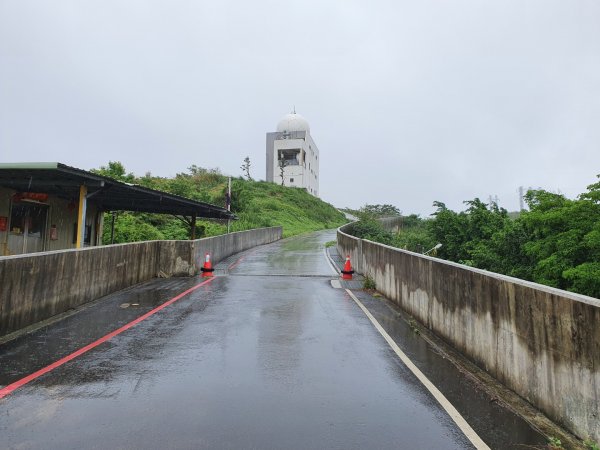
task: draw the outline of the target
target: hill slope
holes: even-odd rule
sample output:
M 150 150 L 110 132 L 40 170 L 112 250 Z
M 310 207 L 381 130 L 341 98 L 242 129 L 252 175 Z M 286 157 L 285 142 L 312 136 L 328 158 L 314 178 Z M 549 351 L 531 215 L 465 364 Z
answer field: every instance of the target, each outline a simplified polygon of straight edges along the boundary
M 331 205 L 309 194 L 303 189 L 286 187 L 262 181 L 250 181 L 239 178 L 232 180 L 231 209 L 240 219 L 231 222 L 231 231 L 241 231 L 247 229 L 274 226 L 283 226 L 284 237 L 319 230 L 337 227 L 346 222 L 344 215 Z M 225 205 L 227 186 L 227 178 L 216 169 L 207 169 L 191 166 L 186 173 L 179 173 L 173 178 L 154 177 L 148 173 L 142 178 L 126 172 L 124 168 L 119 162 L 110 162 L 108 166 L 93 171 L 120 180 L 184 196 L 196 200 L 218 205 Z M 116 217 L 114 243 L 161 239 L 188 239 L 190 227 L 181 218 L 165 215 L 123 212 L 119 212 Z M 227 222 L 205 221 L 198 220 L 197 225 L 197 237 L 210 236 L 227 233 Z M 106 214 L 103 239 L 104 243 L 111 243 L 110 228 L 111 214 Z

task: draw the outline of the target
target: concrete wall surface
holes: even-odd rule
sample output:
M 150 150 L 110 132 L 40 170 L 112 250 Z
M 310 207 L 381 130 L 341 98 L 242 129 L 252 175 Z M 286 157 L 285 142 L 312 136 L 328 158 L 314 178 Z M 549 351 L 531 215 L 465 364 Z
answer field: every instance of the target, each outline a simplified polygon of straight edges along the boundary
M 379 291 L 500 381 L 555 421 L 564 426 L 582 439 L 600 440 L 600 300 L 414 253 L 349 236 L 347 225 L 338 230 L 337 240 L 339 253 L 350 255 L 356 271 L 372 277 Z
M 211 253 L 213 263 L 241 251 L 281 239 L 282 227 L 275 227 L 240 232 L 192 241 L 153 241 L 37 253 L 33 254 L 0 257 L 0 337 L 8 334 L 101 297 L 157 276 L 189 276 L 195 274 L 204 260 L 204 252 Z M 198 264 L 200 253 L 203 259 Z
M 100 297 L 156 276 L 159 245 L 157 241 L 55 251 L 13 256 L 0 258 L 0 336 L 7 334 L 76 307 Z
M 379 221 L 385 230 L 390 232 L 397 233 L 402 228 L 403 222 L 403 216 L 394 216 L 392 217 L 387 217 L 379 219 Z
M 218 262 L 232 255 L 257 246 L 266 244 L 282 239 L 282 227 L 273 227 L 233 233 L 228 234 L 226 240 L 221 238 L 224 236 L 217 236 L 193 241 L 193 245 L 191 249 L 191 254 L 197 270 L 201 268 L 204 262 L 205 253 L 210 253 L 213 263 Z

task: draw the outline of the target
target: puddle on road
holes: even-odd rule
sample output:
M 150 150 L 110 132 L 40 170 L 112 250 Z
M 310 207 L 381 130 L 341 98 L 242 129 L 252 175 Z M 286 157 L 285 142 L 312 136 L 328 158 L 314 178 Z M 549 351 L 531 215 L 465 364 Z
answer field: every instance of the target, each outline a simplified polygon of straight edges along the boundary
M 124 309 L 131 307 L 138 307 L 141 305 L 138 303 L 123 303 L 119 305 L 119 308 Z

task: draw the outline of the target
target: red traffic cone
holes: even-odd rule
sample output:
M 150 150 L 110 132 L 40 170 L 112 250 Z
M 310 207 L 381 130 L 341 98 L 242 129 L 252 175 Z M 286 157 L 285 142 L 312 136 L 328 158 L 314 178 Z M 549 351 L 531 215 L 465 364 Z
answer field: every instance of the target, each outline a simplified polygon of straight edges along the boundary
M 205 261 L 203 266 L 201 269 L 202 273 L 202 277 L 209 277 L 213 275 L 214 268 L 212 266 L 209 253 L 205 253 Z
M 348 280 L 352 280 L 352 276 L 354 272 L 352 268 L 350 260 L 350 256 L 348 254 L 343 270 L 341 271 L 342 275 L 342 279 Z

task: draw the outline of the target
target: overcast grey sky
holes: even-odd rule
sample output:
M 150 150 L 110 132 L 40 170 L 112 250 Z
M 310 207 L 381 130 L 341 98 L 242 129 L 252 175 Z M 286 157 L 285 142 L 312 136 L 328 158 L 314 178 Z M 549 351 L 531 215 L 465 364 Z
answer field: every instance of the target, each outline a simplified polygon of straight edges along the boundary
M 575 197 L 600 174 L 600 0 L 435 0 L 304 1 L 62 0 L 0 0 L 0 162 L 57 161 L 84 169 L 106 165 L 109 160 L 121 161 L 129 171 L 170 177 L 194 164 L 238 176 L 243 157 L 250 156 L 254 178 L 265 178 L 265 132 L 274 131 L 280 118 L 294 107 L 309 121 L 312 135 L 321 152 L 321 198 L 339 207 L 357 207 L 367 203 L 392 203 L 406 213 L 431 214 L 434 199 L 461 210 L 462 201 L 496 194 L 502 207 L 518 209 L 518 186 L 541 187 Z

